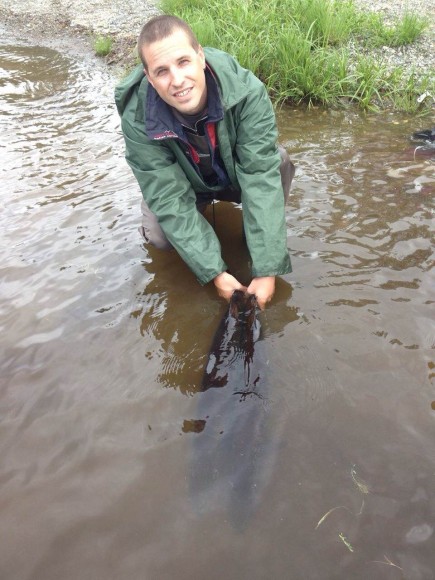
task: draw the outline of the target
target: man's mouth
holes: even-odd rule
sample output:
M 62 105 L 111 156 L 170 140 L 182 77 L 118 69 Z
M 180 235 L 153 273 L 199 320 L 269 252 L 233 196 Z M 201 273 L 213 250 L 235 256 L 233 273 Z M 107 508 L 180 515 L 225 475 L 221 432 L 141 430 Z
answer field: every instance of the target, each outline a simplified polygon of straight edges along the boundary
M 180 92 L 174 93 L 175 98 L 184 97 L 189 94 L 189 93 L 192 89 L 193 88 L 188 88 Z

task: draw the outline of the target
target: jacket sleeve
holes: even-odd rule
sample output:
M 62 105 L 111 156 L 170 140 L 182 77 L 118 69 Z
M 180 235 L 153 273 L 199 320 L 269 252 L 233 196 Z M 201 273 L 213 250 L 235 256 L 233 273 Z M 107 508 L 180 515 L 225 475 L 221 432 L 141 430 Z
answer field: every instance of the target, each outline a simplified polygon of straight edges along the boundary
M 277 129 L 274 111 L 265 87 L 257 78 L 251 75 L 253 85 L 248 97 L 239 104 L 237 111 L 236 172 L 241 189 L 244 226 L 248 245 L 252 261 L 252 273 L 254 277 L 278 275 L 291 272 L 291 264 L 287 246 L 284 200 L 280 171 L 280 156 L 277 146 Z
M 221 256 L 221 249 L 219 241 L 212 227 L 196 208 L 196 196 L 186 176 L 169 148 L 148 138 L 137 121 L 130 121 L 134 116 L 133 110 L 128 113 L 130 106 L 134 107 L 134 97 L 122 116 L 122 126 L 126 147 L 126 159 L 138 182 L 144 198 L 150 209 L 156 216 L 167 238 L 195 275 L 201 284 L 205 284 L 227 268 Z

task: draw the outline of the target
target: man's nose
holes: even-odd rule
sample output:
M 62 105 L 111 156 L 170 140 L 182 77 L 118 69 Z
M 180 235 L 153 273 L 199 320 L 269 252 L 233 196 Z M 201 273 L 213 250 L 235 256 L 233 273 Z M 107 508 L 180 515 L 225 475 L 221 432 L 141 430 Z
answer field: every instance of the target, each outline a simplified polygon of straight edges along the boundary
M 174 67 L 171 71 L 171 81 L 173 85 L 178 86 L 182 85 L 184 78 L 183 73 L 178 68 Z

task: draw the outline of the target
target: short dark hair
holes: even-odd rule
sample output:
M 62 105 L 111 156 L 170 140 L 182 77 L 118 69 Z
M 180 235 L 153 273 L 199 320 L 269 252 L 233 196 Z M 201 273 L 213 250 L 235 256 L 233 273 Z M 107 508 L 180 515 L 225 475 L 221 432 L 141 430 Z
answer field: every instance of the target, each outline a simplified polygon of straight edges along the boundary
M 143 27 L 138 38 L 138 52 L 145 69 L 147 70 L 147 65 L 143 53 L 143 47 L 167 37 L 171 35 L 176 30 L 183 30 L 195 51 L 198 51 L 200 45 L 194 33 L 189 25 L 184 20 L 172 15 L 160 15 L 150 19 Z

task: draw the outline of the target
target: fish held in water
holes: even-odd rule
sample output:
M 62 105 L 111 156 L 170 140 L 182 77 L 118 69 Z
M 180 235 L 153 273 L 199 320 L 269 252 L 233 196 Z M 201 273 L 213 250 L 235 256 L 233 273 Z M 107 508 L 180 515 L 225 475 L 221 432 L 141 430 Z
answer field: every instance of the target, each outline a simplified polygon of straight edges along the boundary
M 259 357 L 255 357 L 255 346 L 260 338 L 261 326 L 257 316 L 257 303 L 254 295 L 246 295 L 241 291 L 236 290 L 232 295 L 227 313 L 223 318 L 215 334 L 211 347 L 200 390 L 205 391 L 211 388 L 223 387 L 230 383 L 236 386 L 247 395 L 250 388 L 254 389 L 261 379 L 261 375 L 264 371 L 262 358 L 259 365 Z
M 190 492 L 196 511 L 202 514 L 226 508 L 233 527 L 241 531 L 246 527 L 260 500 L 266 477 L 268 461 L 266 450 L 270 444 L 268 440 L 268 422 L 267 389 L 268 359 L 258 314 L 259 310 L 254 296 L 235 290 L 227 311 L 220 323 L 213 340 L 202 380 L 200 398 L 197 412 L 199 419 L 205 422 L 201 431 L 196 433 L 193 445 L 190 484 Z

